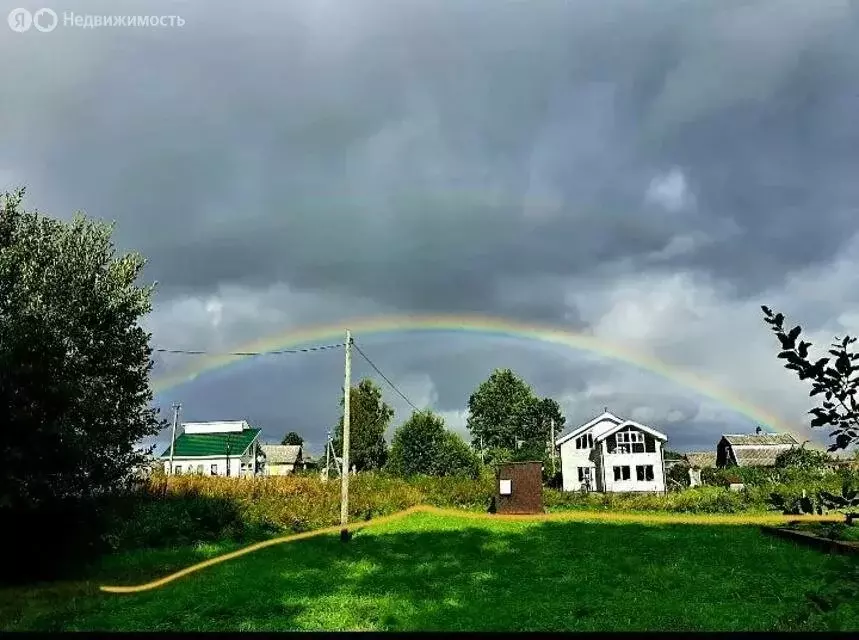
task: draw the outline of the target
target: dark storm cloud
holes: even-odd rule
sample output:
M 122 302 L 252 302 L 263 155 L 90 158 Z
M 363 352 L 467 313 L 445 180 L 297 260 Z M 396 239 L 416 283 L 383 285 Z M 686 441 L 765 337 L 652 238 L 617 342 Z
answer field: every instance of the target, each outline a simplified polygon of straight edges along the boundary
M 10 115 L 28 134 L 8 136 L 1 158 L 45 189 L 33 195 L 64 210 L 77 203 L 96 215 L 118 218 L 121 240 L 144 251 L 165 296 L 209 290 L 222 283 L 261 285 L 282 280 L 297 288 L 349 292 L 406 310 L 514 311 L 501 304 L 497 284 L 506 277 L 585 274 L 621 256 L 638 265 L 676 236 L 693 231 L 718 237 L 728 220 L 740 231 L 672 261 L 708 270 L 753 290 L 781 278 L 785 269 L 831 256 L 845 236 L 832 230 L 853 223 L 857 190 L 847 168 L 858 164 L 856 22 L 838 3 L 731 2 L 481 3 L 301 3 L 247 7 L 238 21 L 234 4 L 147 3 L 147 10 L 186 15 L 186 28 L 166 32 L 111 30 L 51 34 L 40 41 L 58 57 L 98 63 L 59 62 L 58 75 L 77 74 L 73 95 Z M 643 203 L 651 179 L 677 165 L 696 194 L 695 209 L 671 213 Z M 17 105 L 41 91 L 32 77 L 22 86 L 5 83 L 2 97 Z
M 855 3 L 840 0 L 523 2 L 421 0 L 417 1 L 172 2 L 76 3 L 76 14 L 182 15 L 184 29 L 58 29 L 52 33 L 3 34 L 0 59 L 10 60 L 0 92 L 0 178 L 27 182 L 33 206 L 60 216 L 77 209 L 118 221 L 118 239 L 149 257 L 146 277 L 160 282 L 152 328 L 159 345 L 219 348 L 307 323 L 394 312 L 485 313 L 587 332 L 611 315 L 609 342 L 630 335 L 703 368 L 713 363 L 750 369 L 736 374 L 750 384 L 764 377 L 727 347 L 673 339 L 694 320 L 674 303 L 686 294 L 718 316 L 733 302 L 732 343 L 751 346 L 742 299 L 779 290 L 786 273 L 829 262 L 857 230 L 859 194 L 859 27 Z M 512 366 L 545 395 L 567 398 L 572 422 L 610 402 L 623 412 L 651 406 L 696 426 L 721 427 L 698 414 L 700 401 L 638 390 L 638 381 L 557 350 L 435 336 L 404 344 L 396 339 L 368 343 L 369 352 L 389 375 L 435 397 L 437 409 L 454 412 L 494 367 Z M 317 441 L 336 420 L 343 364 L 332 358 L 239 367 L 161 395 L 161 404 L 181 395 L 190 420 L 246 416 L 275 438 L 288 426 Z M 704 295 L 680 287 L 630 302 L 635 288 L 685 270 L 696 270 Z M 206 305 L 210 297 L 224 302 L 226 320 L 216 323 Z M 610 314 L 625 299 L 629 321 Z M 355 377 L 371 372 L 358 360 Z

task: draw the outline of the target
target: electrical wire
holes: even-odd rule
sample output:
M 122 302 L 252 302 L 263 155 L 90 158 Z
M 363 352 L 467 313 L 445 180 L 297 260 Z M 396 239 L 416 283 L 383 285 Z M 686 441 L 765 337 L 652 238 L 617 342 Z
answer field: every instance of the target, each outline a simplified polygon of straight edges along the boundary
M 259 356 L 292 354 L 314 352 L 343 348 L 346 343 L 338 343 L 295 349 L 287 349 L 267 351 L 247 351 L 225 352 L 220 353 L 203 350 L 195 350 L 155 348 L 151 351 L 158 353 L 189 355 L 230 356 Z M 356 350 L 385 382 L 411 407 L 416 411 L 421 411 L 378 367 L 353 340 L 352 345 Z
M 367 362 L 383 379 L 404 401 L 416 411 L 420 411 L 416 405 L 409 400 L 409 398 L 402 393 L 397 387 L 370 359 L 353 340 L 352 343 L 356 350 Z
M 156 348 L 152 352 L 175 354 L 190 355 L 231 356 L 249 356 L 272 355 L 294 354 L 321 351 L 339 348 L 343 348 L 346 343 L 336 343 L 338 344 L 320 345 L 311 347 L 296 349 L 287 349 L 267 351 L 225 352 L 213 352 L 202 350 L 189 350 Z

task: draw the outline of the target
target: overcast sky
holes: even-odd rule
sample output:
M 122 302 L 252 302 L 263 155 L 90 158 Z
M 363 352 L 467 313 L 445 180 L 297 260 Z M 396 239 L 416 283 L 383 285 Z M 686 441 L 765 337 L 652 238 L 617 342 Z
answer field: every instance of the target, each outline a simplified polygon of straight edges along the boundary
M 147 279 L 159 282 L 154 313 L 145 320 L 157 347 L 226 351 L 297 326 L 403 313 L 480 314 L 582 331 L 693 373 L 809 434 L 807 389 L 776 361 L 777 343 L 761 319 L 760 304 L 772 305 L 808 329 L 821 345 L 859 326 L 859 7 L 848 0 L 579 0 L 253 0 L 52 2 L 61 24 L 51 33 L 0 29 L 0 183 L 29 187 L 28 205 L 63 218 L 78 210 L 117 222 L 117 242 L 148 256 Z M 510 367 L 563 405 L 569 423 L 583 423 L 604 407 L 665 431 L 673 449 L 711 448 L 723 432 L 750 432 L 756 425 L 730 408 L 640 370 L 559 347 L 474 335 L 356 337 L 377 365 L 416 404 L 442 411 L 450 427 L 463 431 L 468 395 L 496 367 Z M 273 440 L 295 429 L 318 451 L 339 414 L 342 351 L 259 359 L 206 376 L 157 396 L 160 407 L 180 399 L 185 420 L 248 419 Z M 63 27 L 64 10 L 81 15 L 179 15 L 182 28 Z M 156 375 L 194 365 L 184 355 L 159 358 Z M 0 0 L 5 14 L 17 7 L 37 9 L 47 2 Z M 398 423 L 408 416 L 407 405 L 386 387 Z M 355 378 L 373 372 L 357 358 Z

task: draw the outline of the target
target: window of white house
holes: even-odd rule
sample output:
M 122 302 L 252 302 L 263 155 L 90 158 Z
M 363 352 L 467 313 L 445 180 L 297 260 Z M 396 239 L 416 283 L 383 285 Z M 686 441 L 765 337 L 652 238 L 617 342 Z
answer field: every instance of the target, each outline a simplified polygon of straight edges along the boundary
M 584 482 L 585 479 L 589 479 L 591 476 L 591 471 L 590 467 L 578 467 L 578 478 L 579 482 Z
M 625 431 L 617 434 L 617 448 L 619 453 L 631 453 L 633 452 L 640 453 L 644 452 L 644 434 L 638 431 Z
M 174 469 L 174 473 L 177 475 L 183 474 L 182 473 L 182 465 L 176 465 Z
M 210 469 L 210 475 L 215 476 L 219 475 L 218 474 L 218 465 L 216 464 L 211 464 Z
M 575 444 L 575 449 L 589 449 L 593 448 L 593 437 L 591 433 L 588 433 L 577 438 Z
M 614 478 L 615 481 L 626 480 L 630 479 L 630 466 L 613 466 Z
M 204 471 L 204 467 L 202 464 L 198 464 L 196 468 L 196 473 L 200 475 L 202 475 Z
M 652 465 L 637 465 L 636 468 L 636 476 L 638 481 L 653 481 L 654 478 L 653 467 Z

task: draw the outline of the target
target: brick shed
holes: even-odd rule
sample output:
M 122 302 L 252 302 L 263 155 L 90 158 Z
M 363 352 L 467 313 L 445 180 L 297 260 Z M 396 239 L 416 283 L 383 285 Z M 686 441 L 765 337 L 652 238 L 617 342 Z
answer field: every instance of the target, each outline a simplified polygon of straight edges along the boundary
M 506 463 L 500 466 L 496 476 L 496 512 L 500 514 L 534 514 L 543 512 L 542 481 L 542 462 L 522 462 Z

